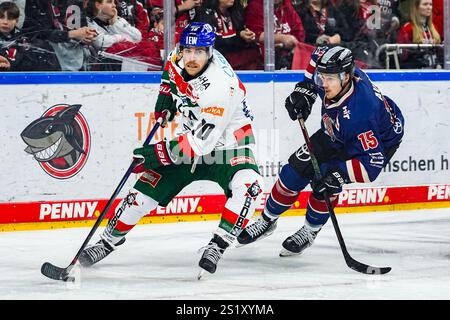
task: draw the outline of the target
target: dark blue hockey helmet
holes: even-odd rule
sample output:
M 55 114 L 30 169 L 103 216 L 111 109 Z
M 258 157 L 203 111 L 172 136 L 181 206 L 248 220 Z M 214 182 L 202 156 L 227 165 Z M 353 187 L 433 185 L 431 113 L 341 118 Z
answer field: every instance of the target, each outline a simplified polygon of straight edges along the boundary
M 341 46 L 336 46 L 329 48 L 325 47 L 325 51 L 318 59 L 316 65 L 316 69 L 314 75 L 314 81 L 319 87 L 323 87 L 323 83 L 319 75 L 322 74 L 337 74 L 342 84 L 345 78 L 345 74 L 349 74 L 350 78 L 352 78 L 354 74 L 355 66 L 355 61 L 352 52 L 348 49 Z
M 341 46 L 336 46 L 330 48 L 324 52 L 323 56 L 320 56 L 317 62 L 316 70 L 321 73 L 334 74 L 339 74 L 343 72 L 353 75 L 355 66 L 354 58 L 352 52 L 348 49 Z
M 213 28 L 210 24 L 206 23 L 198 22 L 192 22 L 185 27 L 181 34 L 179 45 L 182 47 L 192 46 L 195 47 L 210 47 L 214 46 L 215 40 L 215 33 Z

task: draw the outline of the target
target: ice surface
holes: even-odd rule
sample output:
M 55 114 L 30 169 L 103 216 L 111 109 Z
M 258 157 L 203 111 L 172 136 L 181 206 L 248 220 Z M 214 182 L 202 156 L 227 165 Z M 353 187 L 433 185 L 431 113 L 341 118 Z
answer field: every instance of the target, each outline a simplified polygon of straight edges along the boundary
M 228 250 L 219 264 L 217 272 L 212 275 L 206 273 L 200 281 L 196 280 L 200 255 L 196 250 L 208 243 L 218 221 L 144 225 L 135 227 L 128 235 L 126 243 L 108 257 L 90 269 L 74 269 L 78 280 L 74 283 L 67 283 L 46 278 L 40 272 L 41 264 L 47 261 L 61 267 L 66 267 L 89 232 L 89 228 L 0 233 L 0 299 L 261 299 L 450 299 L 450 209 L 424 210 L 337 215 L 350 254 L 358 261 L 376 266 L 389 266 L 394 269 L 387 275 L 366 275 L 357 273 L 346 266 L 330 220 L 320 233 L 314 244 L 302 256 L 283 258 L 278 256 L 282 241 L 302 225 L 305 217 L 284 217 L 279 220 L 278 228 L 273 235 L 259 242 L 243 247 Z

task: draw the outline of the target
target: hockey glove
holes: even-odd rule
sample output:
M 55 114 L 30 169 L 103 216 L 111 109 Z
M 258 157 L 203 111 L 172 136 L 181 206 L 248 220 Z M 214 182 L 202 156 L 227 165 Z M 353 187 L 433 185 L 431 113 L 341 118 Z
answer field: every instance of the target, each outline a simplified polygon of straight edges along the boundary
M 340 169 L 336 168 L 337 169 L 332 169 L 325 174 L 322 179 L 318 180 L 313 179 L 311 183 L 311 187 L 314 193 L 319 195 L 325 192 L 330 195 L 337 194 L 341 192 L 344 184 L 349 182 L 344 173 Z
M 160 141 L 160 142 L 135 149 L 133 152 L 135 161 L 138 161 L 138 163 L 132 171 L 134 173 L 141 173 L 147 170 L 157 168 L 157 167 L 171 165 L 173 162 L 170 156 L 170 151 L 168 149 L 164 140 Z
M 164 119 L 166 120 L 161 124 L 162 127 L 166 127 L 167 123 L 173 120 L 177 111 L 176 105 L 176 101 L 173 100 L 171 95 L 167 95 L 163 94 L 160 93 L 158 96 L 157 101 L 155 105 L 155 119 L 158 119 L 161 115 L 163 111 L 168 110 L 170 114 L 168 119 Z
M 300 117 L 306 121 L 311 112 L 312 107 L 317 97 L 315 86 L 313 84 L 306 82 L 300 82 L 296 84 L 294 91 L 287 97 L 285 102 L 285 106 L 291 119 L 295 121 Z

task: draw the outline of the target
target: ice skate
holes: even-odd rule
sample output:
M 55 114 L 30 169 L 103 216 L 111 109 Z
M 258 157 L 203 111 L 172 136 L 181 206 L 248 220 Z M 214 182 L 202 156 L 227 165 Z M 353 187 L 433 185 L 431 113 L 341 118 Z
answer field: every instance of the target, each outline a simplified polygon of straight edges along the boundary
M 268 217 L 266 215 L 262 214 L 257 220 L 248 226 L 241 232 L 237 238 L 238 243 L 237 247 L 243 246 L 264 238 L 271 235 L 275 230 L 277 226 L 277 219 L 272 220 Z
M 292 235 L 285 239 L 285 240 L 282 244 L 283 248 L 280 253 L 280 257 L 284 257 L 296 255 L 300 255 L 305 249 L 312 245 L 320 229 L 318 231 L 314 231 L 304 225 L 303 227 Z
M 210 273 L 215 273 L 216 269 L 217 269 L 217 265 L 225 250 L 228 246 L 230 245 L 217 235 L 215 235 L 211 240 L 208 245 L 200 249 L 205 249 L 201 258 L 199 262 L 199 266 L 201 269 L 198 276 L 198 280 L 202 277 L 204 269 Z
M 89 267 L 103 259 L 116 249 L 116 247 L 124 243 L 126 238 L 122 238 L 116 245 L 110 243 L 103 239 L 100 240 L 96 243 L 85 248 L 82 252 L 79 258 L 80 264 L 84 267 Z

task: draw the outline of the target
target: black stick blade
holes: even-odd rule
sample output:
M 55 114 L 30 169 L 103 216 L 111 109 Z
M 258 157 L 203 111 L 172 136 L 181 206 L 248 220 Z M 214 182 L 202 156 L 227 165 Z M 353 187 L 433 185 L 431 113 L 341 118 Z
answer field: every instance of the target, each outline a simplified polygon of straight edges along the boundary
M 354 270 L 361 273 L 368 274 L 376 275 L 385 274 L 391 271 L 391 267 L 375 267 L 364 264 L 357 261 L 350 257 L 346 259 L 347 266 Z
M 41 269 L 41 273 L 45 276 L 51 279 L 57 280 L 68 281 L 74 281 L 74 278 L 68 276 L 68 272 L 67 268 L 61 268 L 53 265 L 53 264 L 47 262 L 42 265 Z

